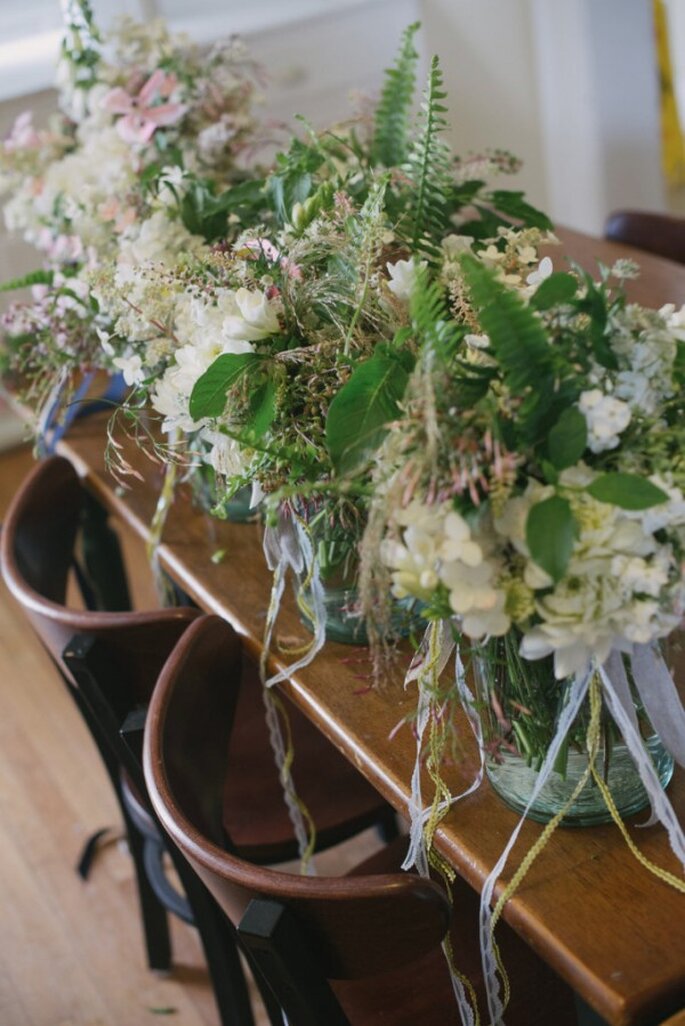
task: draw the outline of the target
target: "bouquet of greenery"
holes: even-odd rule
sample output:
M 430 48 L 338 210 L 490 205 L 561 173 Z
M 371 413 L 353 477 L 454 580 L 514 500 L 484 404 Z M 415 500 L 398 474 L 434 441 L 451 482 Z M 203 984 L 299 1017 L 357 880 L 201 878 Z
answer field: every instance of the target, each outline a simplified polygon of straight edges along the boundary
M 421 344 L 408 309 L 415 277 L 423 271 L 449 288 L 455 316 L 462 318 L 468 306 L 460 284 L 459 253 L 469 249 L 478 261 L 505 267 L 510 277 L 541 274 L 536 246 L 548 237 L 549 221 L 518 193 L 488 188 L 484 176 L 518 167 L 511 156 L 498 152 L 462 160 L 452 157 L 444 141 L 444 94 L 438 61 L 433 60 L 419 117 L 411 119 L 417 56 L 412 41 L 417 25 L 404 34 L 396 65 L 391 69 L 370 131 L 361 123 L 320 133 L 309 130 L 276 159 L 275 169 L 259 186 L 255 181 L 232 218 L 232 233 L 177 271 L 140 264 L 120 298 L 126 305 L 115 327 L 125 346 L 128 373 L 138 381 L 139 392 L 164 418 L 165 428 L 178 428 L 226 482 L 227 495 L 250 483 L 256 500 L 265 499 L 271 526 L 266 549 L 276 566 L 283 565 L 278 553 L 305 548 L 310 555 L 297 564 L 307 580 L 342 578 L 354 585 L 358 543 L 365 521 L 374 451 L 397 413 Z M 284 546 L 275 536 L 290 529 L 299 535 L 297 544 Z
M 2 286 L 6 290 L 29 285 L 34 287 L 33 303 L 16 303 L 2 319 L 7 365 L 17 373 L 39 410 L 64 403 L 68 396 L 67 380 L 73 370 L 109 365 L 115 351 L 99 341 L 110 332 L 110 312 L 93 295 L 89 276 L 107 261 L 115 260 L 123 277 L 142 261 L 174 262 L 181 254 L 196 252 L 220 222 L 222 230 L 230 211 L 220 194 L 249 176 L 240 166 L 254 140 L 255 124 L 251 114 L 255 70 L 240 42 L 227 39 L 203 54 L 184 38 L 171 36 L 160 21 L 144 26 L 124 17 L 106 37 L 98 32 L 87 0 L 74 0 L 66 7 L 66 25 L 58 78 L 62 111 L 45 130 L 34 128 L 30 112 L 21 115 L 0 147 L 0 191 L 8 194 L 5 210 L 6 224 L 38 248 L 45 260 L 43 269 Z M 184 196 L 178 204 L 178 182 L 183 181 Z

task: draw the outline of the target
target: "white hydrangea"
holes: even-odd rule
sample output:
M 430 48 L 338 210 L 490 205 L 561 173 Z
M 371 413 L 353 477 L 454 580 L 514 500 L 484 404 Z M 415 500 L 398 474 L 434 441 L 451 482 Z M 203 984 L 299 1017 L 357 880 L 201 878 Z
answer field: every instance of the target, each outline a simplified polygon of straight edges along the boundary
M 393 593 L 399 598 L 413 596 L 429 602 L 440 582 L 448 589 L 450 606 L 458 617 L 464 633 L 473 638 L 506 633 L 510 626 L 510 619 L 505 611 L 506 595 L 496 584 L 497 568 L 486 556 L 483 540 L 475 537 L 466 521 L 447 503 L 437 506 L 427 506 L 415 500 L 396 517 L 397 525 L 404 527 L 402 542 L 386 538 L 381 549 L 381 559 L 392 569 Z
M 588 447 L 594 454 L 615 448 L 620 442 L 619 436 L 629 425 L 631 418 L 631 408 L 626 402 L 604 394 L 600 389 L 592 389 L 581 393 L 578 404 L 580 410 L 586 420 L 588 432 Z

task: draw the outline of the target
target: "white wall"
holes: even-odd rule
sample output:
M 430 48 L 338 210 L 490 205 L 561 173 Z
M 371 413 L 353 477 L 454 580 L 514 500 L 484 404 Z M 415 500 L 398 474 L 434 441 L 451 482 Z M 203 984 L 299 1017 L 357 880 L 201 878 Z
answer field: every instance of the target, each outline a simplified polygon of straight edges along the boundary
M 519 181 L 535 203 L 547 210 L 555 221 L 599 235 L 608 212 L 622 205 L 662 210 L 665 202 L 660 163 L 658 84 L 653 35 L 651 0 L 422 0 L 427 50 L 441 54 L 449 90 L 454 145 L 461 151 L 496 145 L 515 151 L 525 162 Z
M 606 216 L 614 209 L 626 207 L 660 210 L 666 205 L 661 165 L 659 95 L 651 0 L 530 0 L 538 83 L 540 125 L 550 210 L 555 220 L 592 233 L 600 233 Z
M 527 191 L 532 202 L 545 209 L 549 206 L 537 105 L 537 88 L 533 38 L 527 0 L 423 0 L 421 13 L 424 26 L 424 43 L 426 51 L 440 56 L 448 92 L 452 141 L 455 150 L 461 154 L 493 147 L 507 149 L 524 160 L 523 170 L 514 179 L 507 176 L 501 179 L 501 187 L 520 187 Z M 553 6 L 557 0 L 546 0 Z

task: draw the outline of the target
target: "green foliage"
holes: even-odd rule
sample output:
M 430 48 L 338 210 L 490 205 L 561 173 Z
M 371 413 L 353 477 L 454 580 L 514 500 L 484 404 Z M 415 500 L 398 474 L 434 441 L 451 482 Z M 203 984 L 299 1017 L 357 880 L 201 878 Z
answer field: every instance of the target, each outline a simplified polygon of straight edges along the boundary
M 470 254 L 462 256 L 462 267 L 472 302 L 479 314 L 480 324 L 489 337 L 491 346 L 503 370 L 505 379 L 512 392 L 519 395 L 532 388 L 539 389 L 541 381 L 552 376 L 554 368 L 554 353 L 548 341 L 544 328 L 536 314 L 528 308 L 522 299 L 498 280 L 495 273 Z
M 212 183 L 208 180 L 196 179 L 181 198 L 179 206 L 182 221 L 185 227 L 194 234 L 201 235 L 208 243 L 227 236 L 228 216 L 232 214 L 237 216 L 242 224 L 254 219 L 265 203 L 264 180 L 249 180 L 234 186 L 217 196 L 214 195 Z
M 414 252 L 422 252 L 430 259 L 439 255 L 439 244 L 448 223 L 449 202 L 452 189 L 452 179 L 450 167 L 450 150 L 440 136 L 447 126 L 444 116 L 446 109 L 442 102 L 446 98 L 439 61 L 436 55 L 432 60 L 419 119 L 419 132 L 411 147 L 404 169 L 411 183 L 411 194 L 408 212 L 408 239 Z
M 570 274 L 563 272 L 555 272 L 541 282 L 530 299 L 529 306 L 538 311 L 544 311 L 558 304 L 567 303 L 573 299 L 577 291 L 578 284 L 576 279 Z
M 636 511 L 647 509 L 668 501 L 669 497 L 664 491 L 645 478 L 635 474 L 619 472 L 612 472 L 604 474 L 597 478 L 588 486 L 587 490 L 590 495 L 599 501 L 614 505 L 624 509 Z
M 436 281 L 431 281 L 425 269 L 421 269 L 417 274 L 416 284 L 410 300 L 410 312 L 416 338 L 424 351 L 432 358 L 436 357 L 446 364 L 454 357 L 460 344 L 463 333 L 450 317 L 444 293 L 440 285 Z
M 276 412 L 276 385 L 272 378 L 266 378 L 252 393 L 249 400 L 249 417 L 245 427 L 246 433 L 250 435 L 256 440 L 263 437 L 273 422 Z
M 590 316 L 590 339 L 594 356 L 597 362 L 608 369 L 614 370 L 618 369 L 618 361 L 611 347 L 607 334 L 608 317 L 607 300 L 605 293 L 602 287 L 595 284 L 589 274 L 585 275 L 586 295 L 578 305 L 579 311 L 586 313 Z
M 358 365 L 351 377 L 331 402 L 326 421 L 326 443 L 334 467 L 338 473 L 347 473 L 366 463 L 387 432 L 387 423 L 398 415 L 398 404 L 405 392 L 409 376 L 403 360 L 387 349 L 379 347 L 370 359 Z
M 287 153 L 276 155 L 276 171 L 267 179 L 266 187 L 268 196 L 279 221 L 283 224 L 289 224 L 293 207 L 296 203 L 304 203 L 312 191 L 312 176 L 326 160 L 318 146 L 309 145 L 301 140 L 294 139 Z
M 563 411 L 556 423 L 550 430 L 548 440 L 548 449 L 550 461 L 556 470 L 562 470 L 575 464 L 581 457 L 587 445 L 587 423 L 585 418 L 578 408 L 574 406 L 569 406 Z
M 507 190 L 493 190 L 488 195 L 488 199 L 494 206 L 498 212 L 529 227 L 536 227 L 542 230 L 550 230 L 554 227 L 548 216 L 524 200 L 524 193 Z
M 567 500 L 556 495 L 531 506 L 526 523 L 526 541 L 532 558 L 552 579 L 556 584 L 564 575 L 572 552 L 575 533 L 575 523 L 570 504 Z
M 413 38 L 420 26 L 419 21 L 408 26 L 403 34 L 399 52 L 394 66 L 385 71 L 385 80 L 375 117 L 374 135 L 371 147 L 371 159 L 374 164 L 381 164 L 389 168 L 401 165 L 407 158 L 409 118 L 414 95 L 418 54 L 413 45 Z
M 0 284 L 0 292 L 7 292 L 36 285 L 52 285 L 54 277 L 54 271 L 40 269 L 17 278 L 11 279 Z
M 216 359 L 195 384 L 189 401 L 189 412 L 195 421 L 208 417 L 219 417 L 224 412 L 227 394 L 230 388 L 238 382 L 242 376 L 261 363 L 262 357 L 254 353 L 244 353 L 242 354 L 223 354 Z
M 681 341 L 677 341 L 677 345 L 676 354 L 673 367 L 673 374 L 676 384 L 685 389 L 685 342 Z

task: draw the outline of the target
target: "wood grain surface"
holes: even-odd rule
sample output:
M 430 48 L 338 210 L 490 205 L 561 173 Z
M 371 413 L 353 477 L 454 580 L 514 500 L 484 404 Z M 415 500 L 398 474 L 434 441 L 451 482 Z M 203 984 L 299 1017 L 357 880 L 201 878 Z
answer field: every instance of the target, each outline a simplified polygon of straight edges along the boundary
M 558 830 L 505 910 L 504 917 L 611 1026 L 646 1026 L 685 1005 L 685 898 L 657 880 L 634 860 L 614 826 Z M 415 746 L 410 726 L 395 727 L 413 710 L 414 695 L 402 691 L 403 666 L 384 689 L 372 688 L 365 651 L 328 642 L 313 664 L 295 675 L 284 688 L 340 749 L 400 811 L 406 811 Z M 229 619 L 253 652 L 259 653 L 271 583 L 262 552 L 259 526 L 221 523 L 194 509 L 187 490 L 181 486 L 165 530 L 159 558 L 169 573 L 205 609 Z M 518 821 L 486 784 L 451 810 L 438 830 L 435 844 L 473 888 L 480 889 Z M 106 471 L 103 458 L 105 419 L 93 418 L 75 424 L 60 447 L 104 504 L 145 539 L 161 484 L 161 469 L 133 448 L 126 456 L 144 478 L 123 495 Z M 561 247 L 551 252 L 557 269 L 564 265 L 564 253 L 589 268 L 596 259 L 611 264 L 619 255 L 637 258 L 643 267 L 642 277 L 630 285 L 631 297 L 649 305 L 685 302 L 685 268 L 605 242 L 563 230 Z M 280 668 L 288 661 L 278 649 L 303 643 L 309 636 L 299 620 L 292 595 L 287 592 L 277 630 L 272 663 Z M 661 827 L 640 828 L 632 821 L 629 831 L 645 855 L 676 873 L 680 871 Z M 455 793 L 467 787 L 476 769 L 476 752 L 465 739 L 461 760 L 446 768 L 446 779 Z M 540 826 L 527 822 L 503 878 L 505 882 L 540 833 Z M 679 770 L 668 790 L 681 821 L 685 823 L 685 783 Z M 220 562 L 210 559 L 219 549 L 226 553 Z

